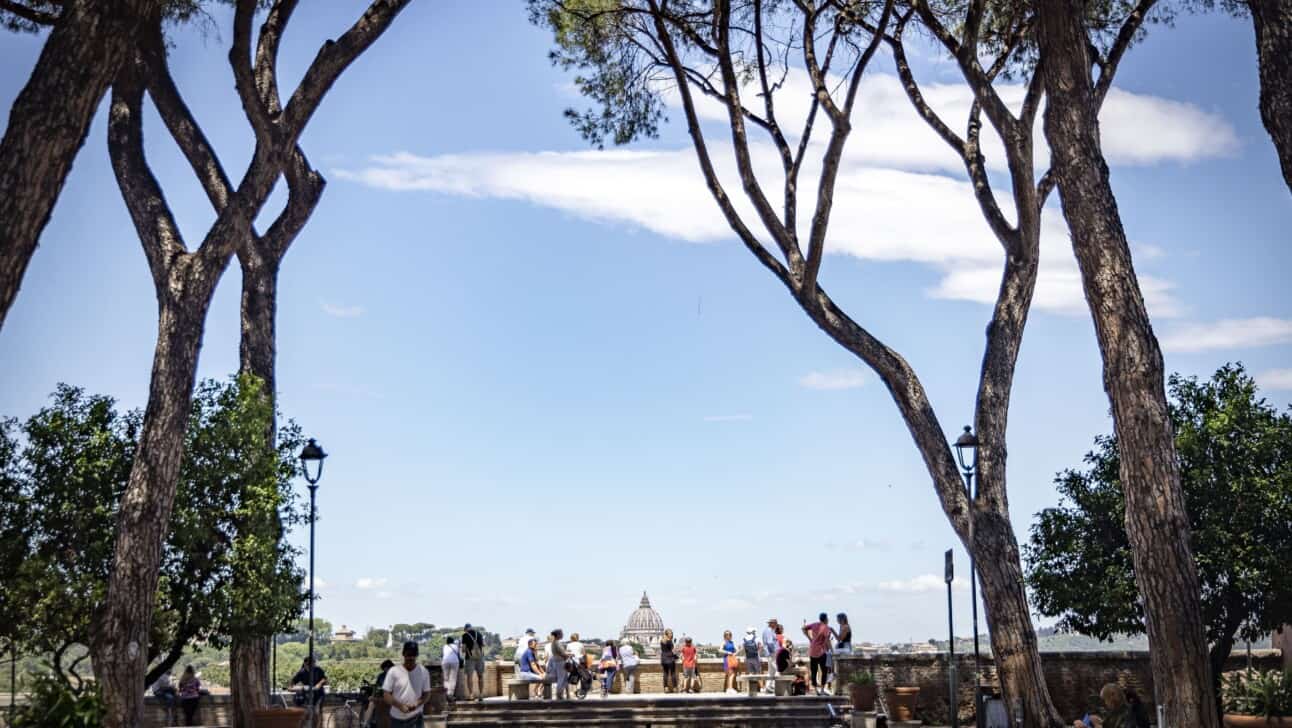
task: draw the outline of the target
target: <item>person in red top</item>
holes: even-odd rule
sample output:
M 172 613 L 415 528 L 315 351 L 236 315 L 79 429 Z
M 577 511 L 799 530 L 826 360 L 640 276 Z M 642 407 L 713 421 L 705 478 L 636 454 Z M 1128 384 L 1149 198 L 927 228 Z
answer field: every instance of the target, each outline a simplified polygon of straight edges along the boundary
M 681 650 L 683 671 L 683 692 L 700 692 L 700 686 L 697 674 L 698 667 L 697 662 L 698 652 L 691 637 L 686 637 L 684 645 Z
M 828 668 L 827 657 L 830 647 L 829 643 L 831 634 L 827 613 L 820 613 L 818 622 L 808 625 L 806 621 L 802 629 L 804 633 L 809 639 L 809 650 L 811 682 L 811 686 L 818 695 L 822 694 L 822 689 L 828 681 Z M 818 669 L 821 675 L 820 683 L 818 683 Z

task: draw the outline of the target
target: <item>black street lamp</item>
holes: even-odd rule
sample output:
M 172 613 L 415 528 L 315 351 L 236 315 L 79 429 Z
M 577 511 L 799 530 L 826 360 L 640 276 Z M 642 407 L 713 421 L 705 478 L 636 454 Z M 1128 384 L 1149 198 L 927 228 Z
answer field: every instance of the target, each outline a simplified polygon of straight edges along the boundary
M 984 727 L 984 714 L 981 695 L 980 678 L 981 673 L 979 645 L 976 585 L 974 526 L 974 506 L 976 495 L 973 478 L 976 467 L 979 442 L 969 426 L 965 426 L 964 431 L 957 439 L 954 444 L 958 460 L 964 474 L 966 485 L 966 494 L 969 500 L 969 557 L 974 658 L 974 676 L 973 685 L 976 725 L 980 728 Z
M 308 649 L 309 661 L 307 695 L 311 725 L 316 722 L 316 708 L 314 700 L 315 670 L 314 635 L 315 628 L 314 619 L 315 590 L 314 583 L 316 500 L 317 485 L 321 477 L 323 462 L 327 455 L 314 438 L 310 438 L 299 455 L 304 476 L 307 481 L 310 494 L 309 524 L 310 528 L 309 565 L 309 632 Z

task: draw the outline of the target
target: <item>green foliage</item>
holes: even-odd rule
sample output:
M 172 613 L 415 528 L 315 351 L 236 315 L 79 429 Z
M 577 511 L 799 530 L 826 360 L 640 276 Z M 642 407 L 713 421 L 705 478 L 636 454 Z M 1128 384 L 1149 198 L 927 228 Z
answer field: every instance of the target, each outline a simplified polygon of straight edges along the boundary
M 56 677 L 53 672 L 47 672 L 35 675 L 29 689 L 28 703 L 19 707 L 14 716 L 13 728 L 97 728 L 102 725 L 102 717 L 105 711 L 97 683 L 91 682 L 85 684 L 81 690 L 74 690 L 64 681 Z
M 149 657 L 172 662 L 194 640 L 218 649 L 234 634 L 268 634 L 285 627 L 301 612 L 300 574 L 293 551 L 278 539 L 283 528 L 300 521 L 292 490 L 300 432 L 293 424 L 279 430 L 276 451 L 266 442 L 274 416 L 257 380 L 247 377 L 226 383 L 209 381 L 199 384 L 194 394 L 174 511 L 162 558 Z M 129 479 L 141 416 L 136 412 L 118 415 L 113 400 L 61 384 L 49 404 L 20 427 L 12 420 L 0 421 L 0 499 L 6 512 L 22 517 L 18 526 L 5 521 L 6 540 L 0 551 L 0 633 L 26 653 L 52 653 L 57 674 L 71 678 L 63 659 L 77 652 L 70 647 L 89 643 L 90 618 L 102 600 L 112 556 L 116 508 Z
M 1223 679 L 1222 696 L 1223 709 L 1226 713 L 1267 717 L 1292 716 L 1292 672 L 1267 671 L 1267 672 L 1255 671 L 1244 671 L 1225 675 Z
M 1202 589 L 1203 616 L 1210 642 L 1227 655 L 1235 635 L 1254 640 L 1292 618 L 1292 523 L 1292 415 L 1279 412 L 1258 396 L 1256 385 L 1239 364 L 1220 368 L 1208 382 L 1172 375 L 1169 388 L 1185 500 Z M 1096 439 L 1097 449 L 1086 456 L 1086 471 L 1065 470 L 1056 480 L 1065 503 L 1039 514 L 1025 550 L 1034 605 L 1041 614 L 1060 617 L 1059 627 L 1107 640 L 1120 633 L 1135 634 L 1143 632 L 1143 617 L 1134 580 L 1130 549 L 1124 529 L 1124 510 L 1116 440 L 1110 436 Z
M 850 684 L 861 685 L 873 685 L 875 682 L 873 674 L 868 671 L 857 671 L 849 675 L 848 681 Z

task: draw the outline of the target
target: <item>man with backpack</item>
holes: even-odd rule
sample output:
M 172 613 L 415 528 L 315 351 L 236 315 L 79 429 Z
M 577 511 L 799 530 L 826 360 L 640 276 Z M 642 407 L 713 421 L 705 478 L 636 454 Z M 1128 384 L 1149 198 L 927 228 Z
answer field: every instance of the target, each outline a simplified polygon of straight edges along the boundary
M 760 643 L 756 636 L 756 632 L 754 627 L 749 627 L 746 631 L 742 644 L 743 651 L 745 662 L 745 674 L 751 677 L 759 674 L 762 670 L 760 658 Z
M 461 647 L 463 655 L 463 671 L 465 675 L 468 700 L 482 702 L 484 695 L 483 687 L 484 675 L 484 637 L 478 629 L 473 629 L 470 623 L 465 625 L 461 640 Z M 475 678 L 474 685 L 472 680 L 473 674 Z

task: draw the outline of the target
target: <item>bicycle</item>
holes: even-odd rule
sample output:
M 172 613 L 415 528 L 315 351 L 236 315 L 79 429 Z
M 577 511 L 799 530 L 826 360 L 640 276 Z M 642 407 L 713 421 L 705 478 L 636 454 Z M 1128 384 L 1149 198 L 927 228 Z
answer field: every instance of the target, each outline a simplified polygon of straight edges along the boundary
M 327 728 L 362 728 L 362 711 L 367 701 L 347 699 L 342 705 L 335 708 L 327 714 L 328 720 L 326 724 Z

